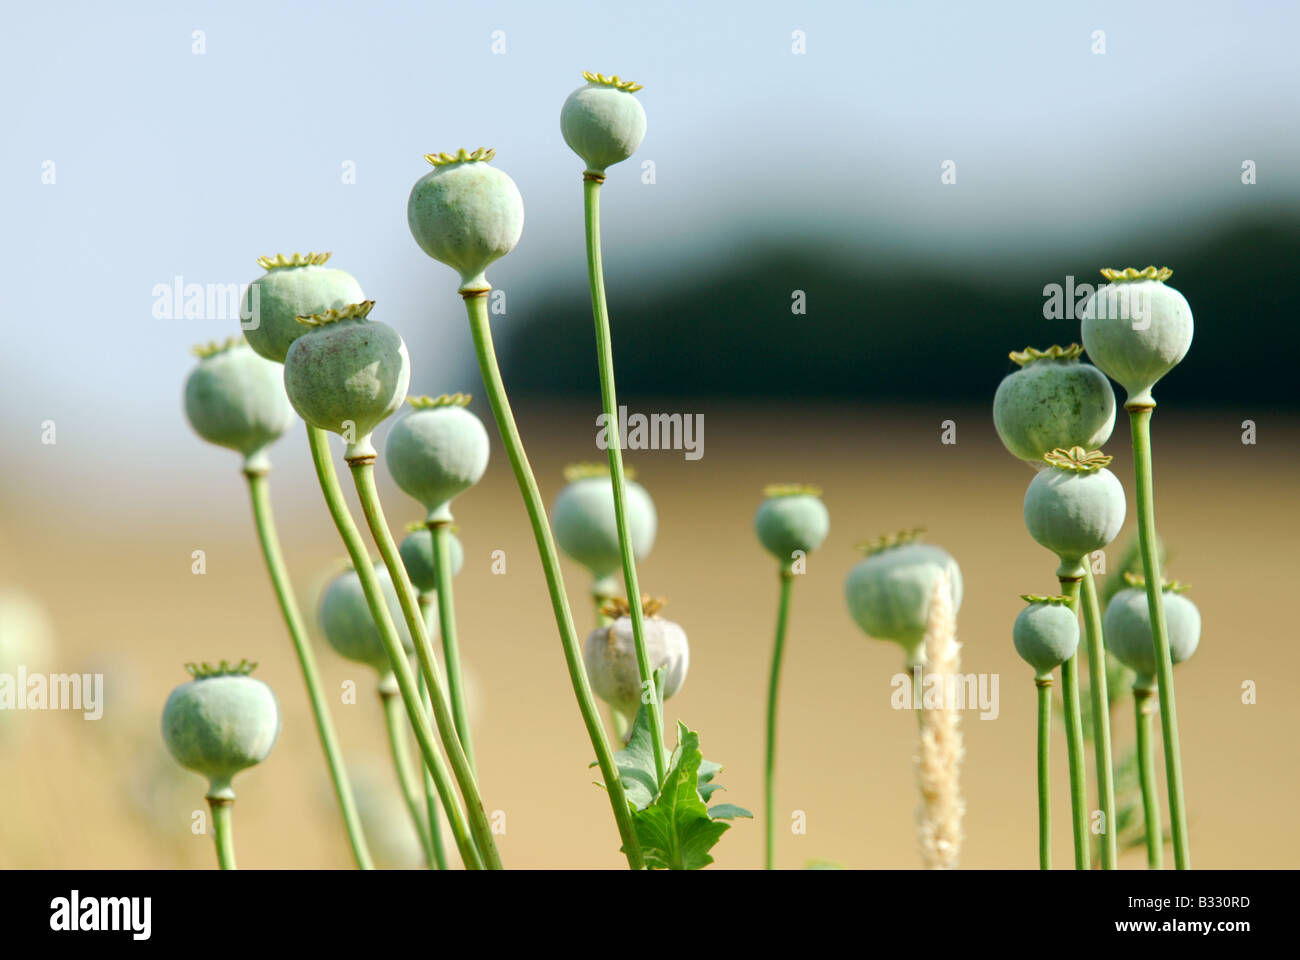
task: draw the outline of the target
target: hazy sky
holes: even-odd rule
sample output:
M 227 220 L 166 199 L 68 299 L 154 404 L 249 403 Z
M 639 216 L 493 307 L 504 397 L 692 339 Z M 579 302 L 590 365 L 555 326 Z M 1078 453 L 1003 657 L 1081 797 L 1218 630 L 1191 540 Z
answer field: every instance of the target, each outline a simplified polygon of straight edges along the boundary
M 608 269 L 670 284 L 676 270 L 705 270 L 768 236 L 830 237 L 875 256 L 922 254 L 952 260 L 1007 257 L 1070 237 L 1102 237 L 1135 224 L 1189 230 L 1226 211 L 1297 204 L 1300 89 L 1293 46 L 1300 19 L 1292 3 L 744 3 L 31 3 L 7 7 L 0 112 L 0 253 L 8 293 L 0 397 L 5 448 L 40 482 L 59 484 L 110 454 L 151 449 L 161 482 L 222 460 L 188 433 L 178 402 L 192 344 L 234 332 L 230 321 L 154 318 L 156 284 L 246 282 L 257 276 L 256 255 L 329 249 L 411 344 L 417 392 L 462 388 L 470 351 L 453 272 L 423 256 L 406 231 L 409 186 L 428 170 L 422 154 L 488 145 L 522 189 L 528 215 L 520 248 L 488 274 L 516 305 L 549 284 L 584 285 L 579 164 L 558 135 L 558 108 L 586 68 L 641 81 L 649 134 L 635 159 L 612 169 L 604 204 Z M 58 453 L 39 445 L 41 421 L 58 423 Z M 1259 185 L 1242 187 L 1241 162 L 1256 161 Z M 956 184 L 939 182 L 945 160 L 956 162 Z M 642 160 L 654 161 L 654 184 L 642 183 Z

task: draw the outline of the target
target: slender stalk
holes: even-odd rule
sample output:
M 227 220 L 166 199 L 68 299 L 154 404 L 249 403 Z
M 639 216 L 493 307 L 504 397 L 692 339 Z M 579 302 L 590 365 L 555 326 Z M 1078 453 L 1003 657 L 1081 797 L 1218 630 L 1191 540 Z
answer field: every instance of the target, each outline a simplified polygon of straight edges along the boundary
M 1137 756 L 1144 814 L 1144 826 L 1148 868 L 1158 870 L 1163 868 L 1163 838 L 1159 800 L 1155 777 L 1155 760 L 1153 738 L 1153 689 L 1133 688 L 1137 741 Z
M 1077 665 L 1077 652 L 1061 665 L 1062 694 L 1067 741 L 1075 862 L 1076 869 L 1090 870 L 1090 840 L 1088 829 L 1087 795 L 1085 765 L 1085 750 L 1083 740 Z M 1078 579 L 1061 578 L 1060 583 L 1063 595 L 1070 599 L 1071 609 L 1078 613 L 1080 583 Z
M 780 678 L 793 584 L 793 572 L 786 566 L 780 570 L 780 594 L 768 689 L 766 723 L 765 790 L 765 869 L 774 870 L 775 848 L 775 775 L 777 712 Z
M 359 869 L 373 869 L 373 864 L 342 755 L 305 627 L 284 562 L 272 512 L 266 472 L 252 468 L 245 468 L 255 523 L 267 569 L 302 672 L 318 733 L 355 861 Z
M 649 694 L 648 711 L 657 784 L 663 783 L 667 766 L 664 742 L 662 708 L 657 695 L 645 640 L 644 614 L 640 604 L 640 592 L 626 512 L 626 483 L 622 458 L 622 440 L 620 436 L 612 351 L 612 339 L 605 294 L 599 226 L 599 197 L 603 176 L 587 173 L 583 180 L 588 274 L 595 325 L 598 362 L 605 418 L 606 442 L 613 492 L 616 523 L 638 668 L 644 701 Z
M 1100 856 L 1102 869 L 1116 869 L 1118 865 L 1118 848 L 1115 815 L 1116 810 L 1110 726 L 1110 704 L 1107 686 L 1106 658 L 1101 615 L 1094 578 L 1085 558 L 1085 574 L 1082 583 L 1082 601 L 1090 674 L 1090 689 L 1093 724 L 1093 741 L 1099 800 L 1105 827 L 1100 839 Z
M 1053 679 L 1049 674 L 1035 679 L 1038 691 L 1037 758 L 1039 849 L 1039 865 L 1042 870 L 1051 870 L 1050 764 L 1049 759 L 1052 718 L 1052 695 L 1051 690 Z
M 436 866 L 429 829 L 416 790 L 405 735 L 407 726 L 400 697 L 395 687 L 381 685 L 379 693 L 383 709 L 390 748 L 401 791 L 411 815 L 413 824 L 420 840 L 426 863 L 431 869 Z
M 471 832 L 486 869 L 501 869 L 501 862 L 492 831 L 475 778 L 458 735 L 424 620 L 419 609 L 418 599 L 384 515 L 375 482 L 373 459 L 353 460 L 350 465 L 363 512 L 375 542 L 392 579 L 406 624 L 414 641 L 420 669 L 428 689 L 434 720 L 453 775 L 464 800 Z
M 1190 862 L 1172 662 L 1163 603 L 1163 583 L 1156 538 L 1152 457 L 1150 433 L 1151 407 L 1129 407 L 1134 457 L 1140 544 L 1154 645 L 1171 826 L 1176 870 L 1189 869 Z
M 563 583 L 556 547 L 536 480 L 527 458 L 504 387 L 496 357 L 486 304 L 487 290 L 465 293 L 465 302 L 478 361 L 492 410 L 527 511 L 546 578 L 549 595 L 574 693 L 603 778 L 622 842 L 622 848 L 631 869 L 644 869 L 644 859 L 632 822 L 626 794 L 592 694 Z
M 421 768 L 431 841 L 436 869 L 441 870 L 448 870 L 444 849 L 441 826 L 442 818 L 436 790 L 427 768 Z M 419 597 L 427 628 L 431 631 L 435 628 L 431 609 L 434 595 L 422 593 Z M 431 714 L 432 708 L 427 689 L 422 675 L 417 674 L 419 693 L 424 711 Z
M 466 869 L 481 869 L 482 861 L 469 835 L 451 779 L 430 728 L 428 717 L 422 709 L 412 672 L 360 533 L 344 500 L 333 465 L 327 432 L 308 424 L 307 431 L 313 462 L 328 509 L 358 575 L 368 607 L 391 665 L 425 764 L 433 778 Z
M 219 868 L 223 870 L 235 870 L 236 866 L 233 842 L 232 799 L 209 797 L 208 801 L 210 810 L 214 840 Z
M 456 730 L 472 773 L 476 768 L 465 698 L 455 622 L 452 577 L 449 546 L 450 528 L 447 522 L 428 524 L 432 536 L 439 618 L 449 694 Z

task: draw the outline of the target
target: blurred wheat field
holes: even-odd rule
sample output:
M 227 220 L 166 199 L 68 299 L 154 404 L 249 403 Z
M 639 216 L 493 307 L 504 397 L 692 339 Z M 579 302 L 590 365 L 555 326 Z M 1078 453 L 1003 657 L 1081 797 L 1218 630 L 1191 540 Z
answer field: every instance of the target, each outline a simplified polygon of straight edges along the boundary
M 1020 503 L 1032 472 L 1002 451 L 987 410 L 676 403 L 659 408 L 705 414 L 704 457 L 691 463 L 678 451 L 628 452 L 659 511 L 655 551 L 639 568 L 644 592 L 669 599 L 664 615 L 684 625 L 691 642 L 690 676 L 664 713 L 701 731 L 704 756 L 724 764 L 725 799 L 762 813 L 763 705 L 777 594 L 776 566 L 756 543 L 751 522 L 766 482 L 809 482 L 823 487 L 832 533 L 797 581 L 780 703 L 778 865 L 793 868 L 821 859 L 854 868 L 915 868 L 915 718 L 890 708 L 890 679 L 902 665 L 898 647 L 863 638 L 845 611 L 841 586 L 862 539 L 919 525 L 958 559 L 966 585 L 957 625 L 964 671 L 999 676 L 997 719 L 962 714 L 967 756 L 961 775 L 967 806 L 962 867 L 1029 868 L 1036 865 L 1033 672 L 1013 653 L 1010 630 L 1024 593 L 1054 593 L 1056 561 L 1024 532 Z M 138 511 L 87 511 L 9 475 L 0 488 L 0 586 L 19 587 L 43 603 L 55 629 L 50 672 L 103 672 L 106 703 L 101 721 L 55 712 L 0 715 L 0 867 L 213 867 L 211 840 L 190 830 L 205 784 L 171 763 L 158 732 L 162 704 L 188 661 L 248 657 L 279 696 L 285 726 L 269 760 L 236 780 L 235 842 L 241 868 L 347 867 L 351 864 L 297 666 L 258 553 L 237 456 L 210 447 L 194 502 L 141 525 Z M 1288 573 L 1296 522 L 1298 419 L 1259 418 L 1259 444 L 1241 444 L 1240 417 L 1161 407 L 1154 418 L 1157 523 L 1170 552 L 1166 575 L 1190 583 L 1205 624 L 1199 652 L 1176 672 L 1193 861 L 1195 867 L 1290 867 L 1300 858 L 1300 836 L 1291 810 L 1300 787 L 1295 739 L 1300 713 L 1300 659 Z M 592 783 L 591 750 L 574 703 L 531 534 L 509 467 L 489 422 L 494 456 L 484 481 L 455 504 L 467 562 L 455 585 L 461 647 L 475 694 L 475 742 L 485 805 L 504 814 L 500 848 L 507 867 L 615 868 L 623 864 L 605 794 Z M 389 763 L 373 675 L 340 659 L 317 637 L 317 654 L 375 851 L 383 863 L 410 866 L 412 836 Z M 299 599 L 314 627 L 316 595 L 344 552 L 319 501 L 300 428 L 272 449 L 272 493 Z M 594 445 L 594 409 L 565 406 L 519 410 L 522 432 L 548 505 L 559 490 L 564 463 L 601 458 Z M 1053 748 L 1055 866 L 1071 865 L 1064 737 L 1058 721 Z M 738 822 L 714 850 L 719 868 L 760 867 L 762 820 Z M 1122 416 L 1107 452 L 1131 496 L 1122 545 L 1135 529 L 1127 426 Z M 593 627 L 586 574 L 566 560 L 566 584 L 580 635 Z M 388 480 L 378 467 L 388 516 L 396 531 L 419 512 Z M 1112 716 L 1117 756 L 1133 742 L 1131 701 L 1124 696 Z M 957 421 L 957 444 L 939 443 L 944 419 Z M 194 550 L 206 551 L 206 574 L 190 572 Z M 339 701 L 346 680 L 357 682 L 357 703 Z M 505 551 L 506 575 L 491 573 L 495 550 Z M 1122 866 L 1143 869 L 1143 852 L 1125 853 Z M 806 834 L 790 833 L 792 812 L 806 817 Z M 1245 682 L 1257 684 L 1257 704 L 1241 702 Z M 153 495 L 142 470 L 141 501 Z

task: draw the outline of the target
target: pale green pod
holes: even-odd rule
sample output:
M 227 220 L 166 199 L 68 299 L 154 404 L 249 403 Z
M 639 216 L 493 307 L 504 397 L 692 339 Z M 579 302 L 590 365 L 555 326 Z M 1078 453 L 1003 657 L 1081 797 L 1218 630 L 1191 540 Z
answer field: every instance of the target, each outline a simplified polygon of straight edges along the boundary
M 1034 477 L 1026 492 L 1023 509 L 1026 526 L 1034 540 L 1057 555 L 1060 561 L 1057 576 L 1078 578 L 1084 575 L 1083 558 L 1109 544 L 1119 532 L 1125 519 L 1126 499 L 1122 484 L 1106 467 L 1112 458 L 1077 447 L 1069 451 L 1059 450 L 1045 455 L 1044 460 L 1049 466 Z
M 433 553 L 433 535 L 425 524 L 411 526 L 410 531 L 399 546 L 399 552 L 407 573 L 416 589 L 423 594 L 436 593 L 437 585 Z M 454 533 L 448 533 L 448 550 L 452 577 L 456 576 L 463 567 L 464 553 L 462 544 Z
M 1080 637 L 1078 617 L 1068 597 L 1023 595 L 1023 599 L 1029 604 L 1017 617 L 1013 626 L 1013 640 L 1016 651 L 1035 671 L 1036 678 L 1044 678 L 1076 653 Z
M 1064 348 L 1054 345 L 1043 352 L 1030 347 L 1009 355 L 1021 368 L 1003 378 L 995 394 L 993 411 L 996 430 L 1005 447 L 1017 457 L 1041 468 L 1043 455 L 1055 449 L 1069 449 L 1078 445 L 1087 450 L 1099 449 L 1109 440 L 1115 423 L 1116 409 L 1114 394 L 1107 377 L 1097 367 L 1078 362 L 1083 348 L 1076 343 Z
M 162 733 L 169 751 L 180 765 L 209 778 L 209 799 L 233 799 L 235 795 L 231 783 L 233 775 L 266 759 L 278 739 L 281 724 L 278 701 L 270 687 L 247 674 L 255 667 L 244 661 L 234 667 L 223 660 L 218 667 L 186 665 L 195 679 L 175 688 L 167 699 L 162 716 Z
M 823 543 L 829 531 L 829 513 L 820 498 L 821 491 L 815 487 L 800 485 L 772 485 L 764 489 L 765 498 L 755 516 L 755 530 L 762 546 L 783 564 L 791 564 L 797 554 L 805 556 Z
M 873 638 L 895 642 L 904 648 L 909 667 L 923 662 L 923 643 L 931 598 L 940 577 L 947 574 L 953 613 L 959 610 L 964 590 L 960 568 L 948 552 L 939 547 L 917 541 L 922 531 L 917 530 L 886 537 L 861 545 L 866 554 L 849 572 L 845 585 L 845 595 L 850 614 L 861 629 Z
M 192 427 L 199 436 L 209 442 L 242 453 L 249 469 L 264 469 L 267 465 L 263 450 L 289 428 L 294 419 L 294 412 L 285 392 L 281 366 L 260 356 L 237 337 L 222 343 L 196 347 L 199 363 L 186 380 L 184 395 L 185 412 Z
M 359 576 L 354 569 L 348 569 L 336 576 L 327 587 L 321 598 L 318 620 L 321 631 L 332 648 L 345 659 L 367 665 L 376 671 L 382 679 L 392 672 L 392 666 L 368 606 Z M 377 562 L 374 568 L 387 607 L 403 647 L 407 654 L 414 652 L 414 645 L 403 615 L 395 587 L 385 565 Z
M 639 84 L 622 80 L 616 75 L 608 78 L 598 73 L 583 72 L 587 83 L 570 94 L 563 104 L 561 114 L 561 131 L 566 144 L 586 162 L 586 172 L 603 176 L 607 167 L 627 159 L 637 150 L 644 138 L 646 130 L 646 117 L 643 107 L 633 94 L 643 88 Z
M 329 253 L 278 254 L 273 257 L 260 257 L 257 262 L 268 273 L 250 283 L 243 300 L 241 323 L 250 346 L 260 355 L 277 363 L 283 363 L 291 344 L 306 332 L 306 328 L 296 322 L 298 317 L 318 315 L 366 300 L 361 286 L 353 276 L 344 271 L 322 266 L 331 257 Z
M 1144 586 L 1135 586 L 1118 591 L 1108 604 L 1103 621 L 1103 630 L 1107 648 L 1118 660 L 1137 674 L 1135 688 L 1154 689 L 1157 685 L 1158 665 L 1156 661 L 1147 594 Z M 1181 592 L 1181 584 L 1171 583 L 1163 587 L 1163 603 L 1172 664 L 1177 664 L 1189 659 L 1198 648 L 1201 631 L 1201 618 L 1197 606 Z
M 402 338 L 388 325 L 367 319 L 374 302 L 368 301 L 302 320 L 311 332 L 294 342 L 285 361 L 284 385 L 295 410 L 308 424 L 341 435 L 347 442 L 346 458 L 350 460 L 376 457 L 371 435 L 376 426 L 399 408 L 406 395 L 410 376 L 409 356 Z
M 592 688 L 598 696 L 630 721 L 634 719 L 642 700 L 642 686 L 637 660 L 631 618 L 626 614 L 615 619 L 609 626 L 596 629 L 588 636 L 584 646 L 584 661 Z M 685 631 L 677 624 L 652 614 L 644 620 L 646 650 L 652 672 L 664 669 L 663 700 L 670 699 L 681 689 L 689 668 L 689 647 Z
M 1102 275 L 1112 282 L 1100 287 L 1086 303 L 1082 314 L 1082 340 L 1092 361 L 1111 378 L 1122 385 L 1127 393 L 1126 406 L 1155 406 L 1151 391 L 1158 381 L 1183 359 L 1190 347 L 1193 336 L 1193 319 L 1190 306 L 1180 292 L 1163 283 L 1173 272 L 1167 268 L 1102 269 Z
M 403 491 L 424 505 L 430 522 L 449 523 L 452 519 L 450 500 L 481 480 L 490 458 L 488 433 L 481 420 L 465 408 L 471 397 L 459 393 L 435 398 L 417 397 L 409 400 L 415 410 L 398 421 L 389 433 L 385 450 L 385 461 L 394 480 Z
M 462 279 L 460 292 L 485 291 L 491 288 L 484 274 L 487 267 L 511 251 L 520 239 L 524 221 L 522 198 L 514 181 L 505 173 L 489 164 L 496 151 L 480 147 L 471 154 L 462 149 L 454 156 L 446 154 L 428 154 L 425 159 L 435 167 L 413 186 L 408 202 L 408 225 L 415 240 L 426 254 L 456 270 Z
M 564 552 L 589 570 L 597 581 L 609 577 L 622 569 L 612 484 L 607 467 L 595 464 L 578 464 L 565 469 L 565 475 L 569 482 L 561 491 L 551 509 L 552 523 L 557 543 Z M 648 555 L 653 546 L 657 530 L 657 516 L 653 502 L 647 491 L 627 473 L 626 478 L 626 512 L 630 538 L 635 559 L 640 560 Z

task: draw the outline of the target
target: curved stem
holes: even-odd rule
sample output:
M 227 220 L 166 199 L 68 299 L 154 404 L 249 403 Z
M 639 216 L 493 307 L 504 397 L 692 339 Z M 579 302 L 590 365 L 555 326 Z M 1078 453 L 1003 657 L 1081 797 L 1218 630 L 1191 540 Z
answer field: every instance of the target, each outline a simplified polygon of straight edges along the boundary
M 1143 805 L 1145 841 L 1149 869 L 1163 869 L 1163 836 L 1159 801 L 1155 777 L 1155 760 L 1153 740 L 1153 706 L 1151 701 L 1155 691 L 1135 687 L 1133 691 L 1134 698 L 1137 742 L 1136 748 Z
M 1077 652 L 1061 665 L 1062 694 L 1067 741 L 1075 862 L 1076 869 L 1090 869 L 1090 839 L 1088 829 L 1087 796 L 1084 748 L 1077 665 Z M 1071 608 L 1078 615 L 1080 580 L 1061 578 L 1060 582 L 1062 593 L 1070 599 Z
M 1116 810 L 1110 725 L 1110 710 L 1102 620 L 1094 579 L 1085 557 L 1085 573 L 1082 585 L 1082 600 L 1090 674 L 1090 691 L 1093 726 L 1093 741 L 1100 808 L 1102 812 L 1105 829 L 1100 838 L 1100 856 L 1102 869 L 1116 869 L 1118 864 L 1118 847 L 1115 814 Z
M 1036 679 L 1038 691 L 1037 756 L 1038 819 L 1039 833 L 1039 865 L 1042 870 L 1051 870 L 1050 766 L 1049 759 L 1052 718 L 1052 679 L 1050 675 Z
M 525 452 L 503 383 L 496 357 L 484 295 L 466 294 L 465 302 L 480 369 L 496 422 L 527 511 L 544 571 L 553 611 L 574 693 L 604 781 L 622 842 L 622 848 L 631 869 L 643 869 L 645 864 L 632 821 L 629 805 L 591 690 L 563 583 L 555 544 L 537 483 Z
M 449 544 L 450 528 L 447 522 L 429 524 L 432 536 L 439 618 L 449 694 L 455 727 L 472 773 L 476 769 L 465 698 L 454 614 L 454 602 Z
M 233 799 L 208 797 L 208 801 L 210 810 L 213 834 L 219 868 L 223 870 L 232 870 L 236 868 L 233 840 L 233 828 L 232 817 Z
M 622 458 L 622 439 L 620 435 L 612 351 L 612 338 L 605 295 L 599 226 L 599 199 L 602 177 L 597 179 L 592 175 L 584 175 L 584 212 L 589 282 L 595 325 L 597 355 L 605 422 L 605 434 L 623 573 L 628 596 L 635 650 L 642 690 L 642 699 L 647 705 L 657 783 L 662 786 L 667 768 L 664 741 L 662 707 L 658 697 L 645 640 L 644 614 L 640 602 L 640 592 L 626 512 L 626 483 Z
M 1153 474 L 1150 432 L 1151 407 L 1129 408 L 1134 456 L 1140 543 L 1155 653 L 1170 816 L 1176 870 L 1189 869 L 1190 863 L 1172 662 L 1163 603 L 1163 583 L 1156 540 Z
M 313 462 L 327 507 L 358 575 L 366 602 L 389 660 L 424 762 L 433 778 L 466 869 L 481 869 L 482 862 L 469 835 L 451 779 L 430 728 L 428 718 L 422 709 L 411 669 L 363 540 L 344 500 L 331 457 L 328 436 L 322 429 L 307 425 L 307 431 Z
M 448 870 L 444 849 L 441 825 L 442 817 L 435 787 L 427 769 L 422 766 L 422 776 L 431 842 L 436 870 Z M 431 632 L 434 628 L 433 615 L 431 609 L 434 595 L 422 593 L 419 598 L 426 625 Z M 431 713 L 432 708 L 427 689 L 422 674 L 417 674 L 418 687 L 423 709 L 427 713 Z
M 359 869 L 372 869 L 373 865 L 345 765 L 321 684 L 313 652 L 307 638 L 307 633 L 284 562 L 273 518 L 267 478 L 264 472 L 254 469 L 246 469 L 254 519 L 267 569 L 301 669 L 318 733 L 355 861 Z
M 401 791 L 409 811 L 425 857 L 426 865 L 433 869 L 435 863 L 429 829 L 416 792 L 407 746 L 404 738 L 407 725 L 399 695 L 395 689 L 386 689 L 381 686 L 380 693 L 390 748 Z
M 358 460 L 350 463 L 358 495 L 367 523 L 392 580 L 407 627 L 414 641 L 421 672 L 427 686 L 435 723 L 452 772 L 465 803 L 470 829 L 486 869 L 501 869 L 501 863 L 492 831 L 475 778 L 458 735 L 424 620 L 419 609 L 418 599 L 384 515 L 374 478 L 373 460 Z
M 777 710 L 780 678 L 792 590 L 793 574 L 787 567 L 780 572 L 781 584 L 775 635 L 768 687 L 766 725 L 765 792 L 765 869 L 774 869 L 775 847 L 775 771 Z

